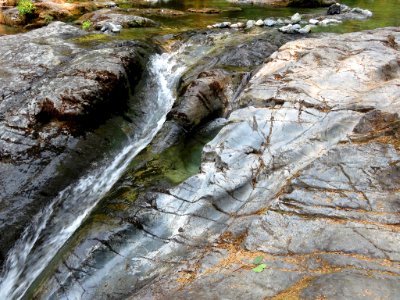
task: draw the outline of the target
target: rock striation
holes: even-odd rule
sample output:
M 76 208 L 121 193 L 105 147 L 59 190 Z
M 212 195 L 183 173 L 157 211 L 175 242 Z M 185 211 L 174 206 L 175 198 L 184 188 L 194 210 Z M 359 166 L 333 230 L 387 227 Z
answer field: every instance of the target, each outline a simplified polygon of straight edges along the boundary
M 60 266 L 56 276 L 51 277 L 52 289 L 44 288 L 43 294 L 59 297 L 79 294 L 96 299 L 128 296 L 132 299 L 210 299 L 217 298 L 287 299 L 291 297 L 309 299 L 395 299 L 400 291 L 400 207 L 399 203 L 400 179 L 400 120 L 398 114 L 400 110 L 400 28 L 386 28 L 378 30 L 289 41 L 256 68 L 235 97 L 227 97 L 226 120 L 217 136 L 203 148 L 200 172 L 173 188 L 153 190 L 138 198 L 129 209 L 130 218 L 122 219 L 118 227 L 101 238 L 101 245 L 91 240 L 92 250 L 81 245 Z M 200 86 L 208 84 L 207 77 L 192 77 Z M 265 264 L 263 272 L 251 271 L 261 262 Z

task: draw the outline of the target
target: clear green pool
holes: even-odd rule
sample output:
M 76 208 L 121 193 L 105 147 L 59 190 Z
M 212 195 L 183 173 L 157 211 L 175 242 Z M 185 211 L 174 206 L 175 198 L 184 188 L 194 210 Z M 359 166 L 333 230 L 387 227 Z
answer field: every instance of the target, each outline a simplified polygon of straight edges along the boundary
M 187 0 L 183 1 L 177 0 L 163 1 L 156 3 L 140 4 L 122 0 L 118 3 L 121 8 L 169 8 L 185 12 L 186 14 L 182 16 L 161 17 L 159 16 L 151 16 L 149 17 L 161 23 L 161 27 L 157 28 L 138 28 L 125 30 L 120 34 L 119 38 L 133 38 L 144 39 L 152 36 L 185 31 L 192 29 L 205 28 L 209 25 L 219 22 L 228 21 L 232 22 L 262 19 L 269 17 L 287 17 L 292 15 L 297 12 L 302 13 L 324 13 L 326 8 L 311 9 L 289 8 L 282 8 L 269 6 L 251 5 L 241 5 L 233 4 L 224 0 Z M 364 21 L 347 21 L 337 26 L 319 27 L 314 31 L 335 32 L 342 33 L 389 26 L 400 26 L 400 19 L 398 16 L 400 12 L 400 0 L 344 0 L 341 2 L 352 7 L 359 7 L 370 10 L 375 14 L 371 19 Z M 217 8 L 223 12 L 217 14 L 188 13 L 188 9 L 192 8 Z M 239 11 L 231 11 L 232 7 L 242 9 Z

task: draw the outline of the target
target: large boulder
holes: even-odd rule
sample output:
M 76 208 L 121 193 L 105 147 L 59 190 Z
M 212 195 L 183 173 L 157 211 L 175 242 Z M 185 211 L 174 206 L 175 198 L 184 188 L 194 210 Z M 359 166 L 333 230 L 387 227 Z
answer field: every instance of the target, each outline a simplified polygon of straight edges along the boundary
M 121 26 L 125 28 L 140 27 L 155 27 L 159 25 L 152 20 L 144 17 L 125 14 L 117 10 L 106 9 L 102 9 L 91 13 L 85 14 L 79 19 L 77 23 L 79 24 L 87 20 L 89 20 L 92 24 L 95 29 L 101 29 L 106 23 L 110 23 Z
M 95 47 L 79 46 L 73 39 L 84 38 L 87 33 L 75 27 L 59 22 L 55 22 L 46 27 L 23 34 L 0 37 L 0 130 L 0 182 L 2 187 L 0 191 L 0 252 L 2 257 L 31 217 L 51 197 L 83 171 L 97 157 L 96 149 L 85 146 L 85 139 L 96 144 L 99 150 L 108 143 L 90 138 L 88 132 L 96 128 L 106 120 L 114 115 L 122 114 L 126 109 L 130 92 L 139 81 L 148 57 L 154 50 L 145 44 L 132 42 L 109 43 Z M 78 144 L 81 148 L 73 159 L 71 155 Z M 61 170 L 60 163 L 65 162 L 65 169 Z M 73 160 L 73 168 L 68 164 Z M 60 172 L 64 174 L 59 177 Z

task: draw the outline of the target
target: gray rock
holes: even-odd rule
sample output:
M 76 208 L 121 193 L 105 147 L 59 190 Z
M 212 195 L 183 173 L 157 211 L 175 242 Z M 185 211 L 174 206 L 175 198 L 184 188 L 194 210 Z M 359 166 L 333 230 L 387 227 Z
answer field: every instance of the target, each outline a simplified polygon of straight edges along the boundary
M 270 27 L 271 27 L 277 24 L 277 23 L 278 22 L 273 19 L 265 19 L 264 21 L 264 25 Z
M 248 20 L 246 23 L 246 28 L 250 29 L 250 28 L 254 27 L 255 23 L 255 21 L 253 20 Z
M 325 19 L 321 21 L 320 20 L 319 25 L 325 26 L 332 25 L 336 25 L 342 23 L 342 21 L 335 19 Z
M 311 25 L 318 25 L 320 21 L 316 19 L 310 19 L 309 22 Z
M 341 12 L 341 5 L 338 3 L 336 3 L 332 5 L 328 8 L 327 13 L 327 15 L 333 15 L 340 14 Z
M 89 298 L 114 297 L 136 299 L 193 299 L 226 297 L 232 299 L 298 296 L 307 299 L 322 297 L 336 299 L 395 299 L 399 291 L 400 276 L 399 197 L 400 185 L 399 150 L 400 74 L 398 65 L 399 51 L 392 46 L 400 41 L 400 30 L 391 28 L 340 35 L 328 35 L 322 38 L 302 39 L 285 44 L 272 54 L 263 65 L 256 68 L 235 97 L 227 96 L 229 111 L 228 120 L 213 140 L 204 145 L 200 172 L 175 187 L 153 191 L 141 196 L 129 209 L 130 221 L 117 220 L 106 233 L 108 244 L 102 246 L 91 239 L 91 251 L 82 243 L 57 268 L 57 274 L 50 279 L 54 291 L 44 285 L 42 291 L 54 298 L 82 293 L 83 288 Z M 207 73 L 192 79 L 181 95 L 190 94 L 190 102 L 199 104 L 201 94 L 211 90 L 208 84 L 214 79 Z M 260 273 L 253 272 L 253 259 L 261 255 L 267 269 Z M 75 253 L 85 253 L 85 259 L 79 259 Z M 218 65 L 219 57 L 211 66 Z
M 108 23 L 113 23 L 111 24 L 122 26 L 123 28 L 142 27 L 157 27 L 158 25 L 157 23 L 150 19 L 143 17 L 118 13 L 111 9 L 102 9 L 94 12 L 83 15 L 79 20 L 82 22 L 86 20 L 90 20 L 92 22 L 93 26 L 96 30 L 99 30 Z
M 294 24 L 298 23 L 300 22 L 302 18 L 300 14 L 298 13 L 294 14 L 291 18 L 291 23 Z
M 87 168 L 98 154 L 88 143 L 96 143 L 98 151 L 108 146 L 103 138 L 86 136 L 87 143 L 83 141 L 81 134 L 92 131 L 114 114 L 120 114 L 125 108 L 130 88 L 137 84 L 152 48 L 142 43 L 125 42 L 105 44 L 99 48 L 79 46 L 74 40 L 84 37 L 87 33 L 73 26 L 60 22 L 53 22 L 49 26 L 22 34 L 0 37 L 0 59 L 2 66 L 0 81 L 0 181 L 2 188 L 0 188 L 0 225 L 1 257 L 11 247 L 16 237 L 31 218 L 46 202 Z M 76 156 L 75 149 L 82 154 Z
M 374 14 L 370 11 L 365 9 L 358 8 L 354 8 L 349 11 L 352 13 L 359 14 L 366 17 L 367 18 L 373 17 L 371 16 Z
M 277 24 L 280 25 L 284 25 L 285 23 L 285 21 L 279 18 L 278 20 L 277 18 Z
M 256 24 L 254 25 L 259 26 L 264 26 L 264 22 L 260 19 L 254 23 Z
M 121 31 L 122 27 L 121 25 L 116 25 L 110 22 L 106 22 L 101 28 L 100 31 L 107 33 L 117 33 Z
M 299 32 L 300 28 L 301 30 L 301 25 L 297 24 L 291 25 L 293 24 L 288 24 L 290 25 L 284 26 L 279 28 L 278 30 L 285 33 L 295 33 Z
M 306 34 L 310 33 L 313 27 L 316 27 L 313 25 L 307 25 L 303 27 L 299 29 L 298 28 L 298 33 L 305 34 Z

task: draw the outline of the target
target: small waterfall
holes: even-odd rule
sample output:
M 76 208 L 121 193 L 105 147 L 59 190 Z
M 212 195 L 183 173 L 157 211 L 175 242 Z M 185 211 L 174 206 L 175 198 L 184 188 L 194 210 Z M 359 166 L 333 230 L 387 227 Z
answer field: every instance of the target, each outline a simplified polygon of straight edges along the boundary
M 0 299 L 14 300 L 22 298 L 30 286 L 41 273 L 64 244 L 78 228 L 103 196 L 107 193 L 120 177 L 131 160 L 144 148 L 148 145 L 165 122 L 166 115 L 171 108 L 175 100 L 174 91 L 177 83 L 186 65 L 177 59 L 178 53 L 165 53 L 160 55 L 154 55 L 150 62 L 149 70 L 151 75 L 146 85 L 145 95 L 155 94 L 154 99 L 150 99 L 146 103 L 152 106 L 147 110 L 150 111 L 138 132 L 129 140 L 127 144 L 113 160 L 106 165 L 95 170 L 61 192 L 50 204 L 34 217 L 31 224 L 27 227 L 21 237 L 10 251 L 6 260 L 3 271 L 0 277 Z

